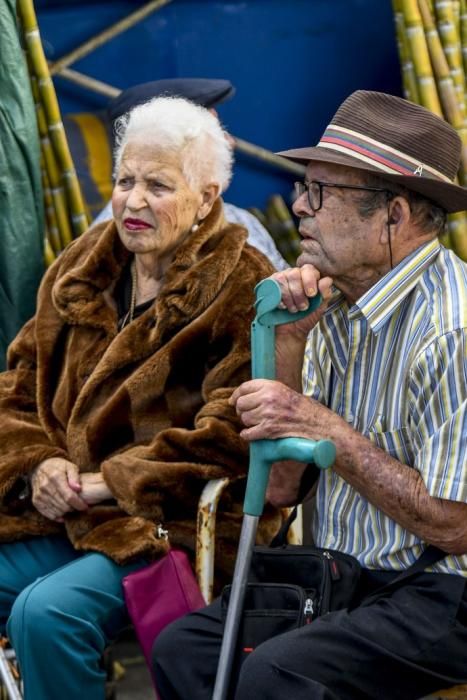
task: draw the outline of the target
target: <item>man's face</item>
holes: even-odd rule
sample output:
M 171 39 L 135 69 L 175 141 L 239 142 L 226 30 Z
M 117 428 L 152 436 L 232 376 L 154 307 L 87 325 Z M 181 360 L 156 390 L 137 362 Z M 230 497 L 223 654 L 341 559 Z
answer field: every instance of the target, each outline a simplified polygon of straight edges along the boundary
M 322 276 L 327 275 L 332 277 L 336 286 L 345 291 L 341 284 L 345 279 L 344 288 L 353 280 L 359 285 L 386 262 L 388 254 L 387 244 L 381 243 L 380 234 L 387 216 L 384 206 L 369 218 L 364 218 L 359 214 L 358 204 L 366 193 L 355 190 L 324 187 L 322 193 L 322 206 L 316 213 L 311 210 L 306 192 L 297 199 L 293 206 L 294 213 L 300 218 L 299 231 L 302 238 L 301 245 L 302 252 L 297 261 L 299 267 L 309 262 L 318 269 Z M 305 182 L 316 181 L 350 185 L 365 185 L 363 178 L 356 172 L 342 166 L 322 163 L 310 163 L 306 171 Z

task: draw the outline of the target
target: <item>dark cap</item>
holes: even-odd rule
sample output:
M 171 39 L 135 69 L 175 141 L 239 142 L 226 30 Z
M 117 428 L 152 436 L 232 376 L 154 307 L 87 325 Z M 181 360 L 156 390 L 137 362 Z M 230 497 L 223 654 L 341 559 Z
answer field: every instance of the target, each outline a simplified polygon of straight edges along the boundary
M 189 78 L 175 78 L 171 79 L 163 79 L 139 84 L 124 90 L 108 104 L 107 108 L 109 119 L 113 121 L 135 107 L 155 97 L 167 96 L 184 98 L 204 107 L 211 108 L 231 98 L 235 92 L 235 89 L 229 80 L 215 79 Z

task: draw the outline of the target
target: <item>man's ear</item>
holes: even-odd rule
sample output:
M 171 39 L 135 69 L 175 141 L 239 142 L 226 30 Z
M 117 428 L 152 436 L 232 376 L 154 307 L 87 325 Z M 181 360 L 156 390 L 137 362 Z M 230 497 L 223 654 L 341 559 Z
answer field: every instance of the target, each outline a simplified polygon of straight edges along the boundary
M 215 201 L 220 193 L 220 187 L 218 183 L 211 183 L 205 187 L 201 193 L 202 199 L 201 204 L 198 210 L 198 220 L 201 221 L 207 217 L 210 212 Z
M 381 243 L 388 243 L 389 237 L 389 228 L 390 226 L 391 236 L 393 239 L 409 222 L 411 214 L 409 203 L 403 196 L 396 196 L 388 202 L 387 211 L 384 220 L 384 224 L 381 231 Z

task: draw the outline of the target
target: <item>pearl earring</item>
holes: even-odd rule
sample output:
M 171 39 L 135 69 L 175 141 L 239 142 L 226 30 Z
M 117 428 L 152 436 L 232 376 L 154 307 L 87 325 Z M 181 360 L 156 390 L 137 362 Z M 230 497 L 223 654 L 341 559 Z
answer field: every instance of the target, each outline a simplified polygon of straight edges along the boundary
M 191 232 L 194 233 L 199 229 L 199 225 L 200 224 L 197 223 L 193 224 L 191 228 Z

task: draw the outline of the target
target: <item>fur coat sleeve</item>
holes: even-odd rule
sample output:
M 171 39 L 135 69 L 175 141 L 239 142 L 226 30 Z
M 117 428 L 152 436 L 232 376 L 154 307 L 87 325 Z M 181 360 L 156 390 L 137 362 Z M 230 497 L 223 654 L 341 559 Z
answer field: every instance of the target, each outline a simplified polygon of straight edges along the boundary
M 28 475 L 43 460 L 53 457 L 68 458 L 64 440 L 50 434 L 40 414 L 40 406 L 37 400 L 38 349 L 35 341 L 36 333 L 36 317 L 26 323 L 10 346 L 7 361 L 8 369 L 0 375 L 0 541 L 10 541 L 30 535 L 42 535 L 56 533 L 59 529 L 56 523 L 46 520 L 34 509 L 24 510 L 19 499 L 27 484 Z M 58 266 L 54 265 L 47 273 L 41 285 L 42 291 L 51 289 Z
M 253 290 L 256 282 L 272 273 L 272 267 L 262 254 L 245 243 L 246 233 L 240 226 L 225 224 L 220 201 L 198 232 L 190 236 L 178 250 L 154 305 L 118 334 L 113 288 L 130 256 L 121 245 L 113 223 L 98 226 L 70 245 L 48 272 L 39 293 L 36 317 L 25 326 L 9 349 L 9 371 L 0 376 L 0 508 L 0 540 L 7 541 L 32 534 L 45 534 L 61 527 L 37 514 L 31 503 L 16 499 L 21 478 L 48 456 L 62 456 L 74 462 L 82 472 L 100 470 L 115 499 L 66 516 L 65 529 L 73 545 L 79 550 L 104 552 L 120 564 L 139 556 L 153 558 L 166 550 L 166 541 L 157 538 L 157 525 L 161 523 L 169 530 L 171 543 L 194 547 L 197 501 L 208 479 L 227 476 L 233 481 L 221 504 L 218 527 L 220 560 L 237 540 L 241 518 L 242 483 L 247 467 L 247 445 L 239 438 L 240 423 L 228 400 L 234 388 L 250 376 L 250 325 L 253 315 Z M 278 521 L 271 516 L 271 529 L 268 538 Z

